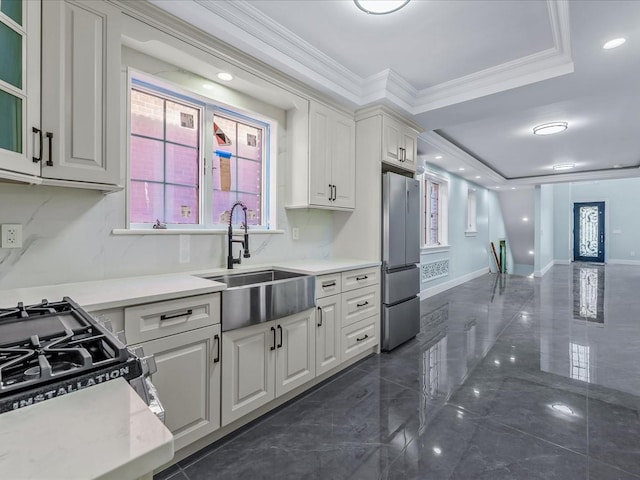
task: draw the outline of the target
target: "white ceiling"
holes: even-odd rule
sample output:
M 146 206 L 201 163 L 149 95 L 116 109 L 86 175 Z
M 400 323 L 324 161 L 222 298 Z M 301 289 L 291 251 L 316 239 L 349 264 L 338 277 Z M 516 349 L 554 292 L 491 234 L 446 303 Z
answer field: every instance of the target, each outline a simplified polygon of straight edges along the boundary
M 425 128 L 418 145 L 423 158 L 485 186 L 541 183 L 640 175 L 640 71 L 640 1 L 590 0 L 499 0 L 413 0 L 404 8 L 388 16 L 366 15 L 349 0 L 150 0 L 158 6 L 354 108 L 381 101 L 390 104 Z M 551 137 L 533 137 L 531 127 L 546 121 L 569 121 L 568 131 Z M 626 45 L 606 52 L 600 47 L 606 40 L 619 36 L 628 37 Z M 576 163 L 576 170 L 566 174 L 554 173 L 549 166 L 558 163 Z M 630 168 L 612 168 L 620 164 Z

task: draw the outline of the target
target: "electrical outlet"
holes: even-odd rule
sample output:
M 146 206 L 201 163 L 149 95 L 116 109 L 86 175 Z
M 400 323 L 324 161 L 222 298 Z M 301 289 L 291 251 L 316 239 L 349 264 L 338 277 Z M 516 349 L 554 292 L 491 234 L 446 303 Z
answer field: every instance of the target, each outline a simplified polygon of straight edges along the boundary
M 3 224 L 0 229 L 1 235 L 1 241 L 0 248 L 22 248 L 22 224 Z
M 299 228 L 297 227 L 293 227 L 292 230 L 292 239 L 295 240 L 299 240 Z

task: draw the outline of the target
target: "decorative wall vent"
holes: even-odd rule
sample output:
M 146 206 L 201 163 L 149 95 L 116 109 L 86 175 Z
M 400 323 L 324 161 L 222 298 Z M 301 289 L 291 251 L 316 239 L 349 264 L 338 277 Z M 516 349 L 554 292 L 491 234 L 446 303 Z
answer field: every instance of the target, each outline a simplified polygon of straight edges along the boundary
M 426 282 L 449 275 L 449 259 L 437 261 L 421 264 L 421 278 L 422 282 Z

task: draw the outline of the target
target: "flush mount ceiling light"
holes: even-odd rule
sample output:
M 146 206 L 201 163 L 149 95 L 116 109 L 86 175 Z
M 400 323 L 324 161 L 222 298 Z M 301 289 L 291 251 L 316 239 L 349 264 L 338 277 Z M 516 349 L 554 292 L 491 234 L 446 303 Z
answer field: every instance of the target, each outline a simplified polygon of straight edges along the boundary
M 536 135 L 550 135 L 563 132 L 568 128 L 568 122 L 552 122 L 550 123 L 542 124 L 537 126 L 533 128 L 533 133 Z
M 622 45 L 626 42 L 626 38 L 620 37 L 622 38 L 617 38 L 610 40 L 603 44 L 602 48 L 607 50 L 616 48 Z
M 556 403 L 549 406 L 551 407 L 551 408 L 566 415 L 570 415 L 572 416 L 576 415 L 574 411 L 568 406 L 564 404 L 560 403 Z
M 225 72 L 221 72 L 217 74 L 218 79 L 222 80 L 223 81 L 229 81 L 233 80 L 234 77 L 229 73 Z
M 434 159 L 438 160 L 443 158 L 442 155 L 438 155 L 434 157 L 436 158 Z
M 481 177 L 482 176 L 479 175 L 475 176 L 475 179 L 480 179 Z
M 575 168 L 575 164 L 556 164 L 558 165 L 553 165 L 553 170 L 558 171 L 567 170 Z
M 404 7 L 410 0 L 354 0 L 354 2 L 359 9 L 369 14 L 380 15 L 388 14 L 396 11 Z
M 463 167 L 459 167 L 458 169 L 459 171 L 463 171 L 466 169 Z

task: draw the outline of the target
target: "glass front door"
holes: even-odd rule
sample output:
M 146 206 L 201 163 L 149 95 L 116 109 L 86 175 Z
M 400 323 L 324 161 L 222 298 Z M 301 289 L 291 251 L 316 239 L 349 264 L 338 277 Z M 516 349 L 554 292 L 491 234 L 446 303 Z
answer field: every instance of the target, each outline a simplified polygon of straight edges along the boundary
M 590 202 L 588 203 L 574 203 L 574 261 L 604 262 L 604 202 Z

